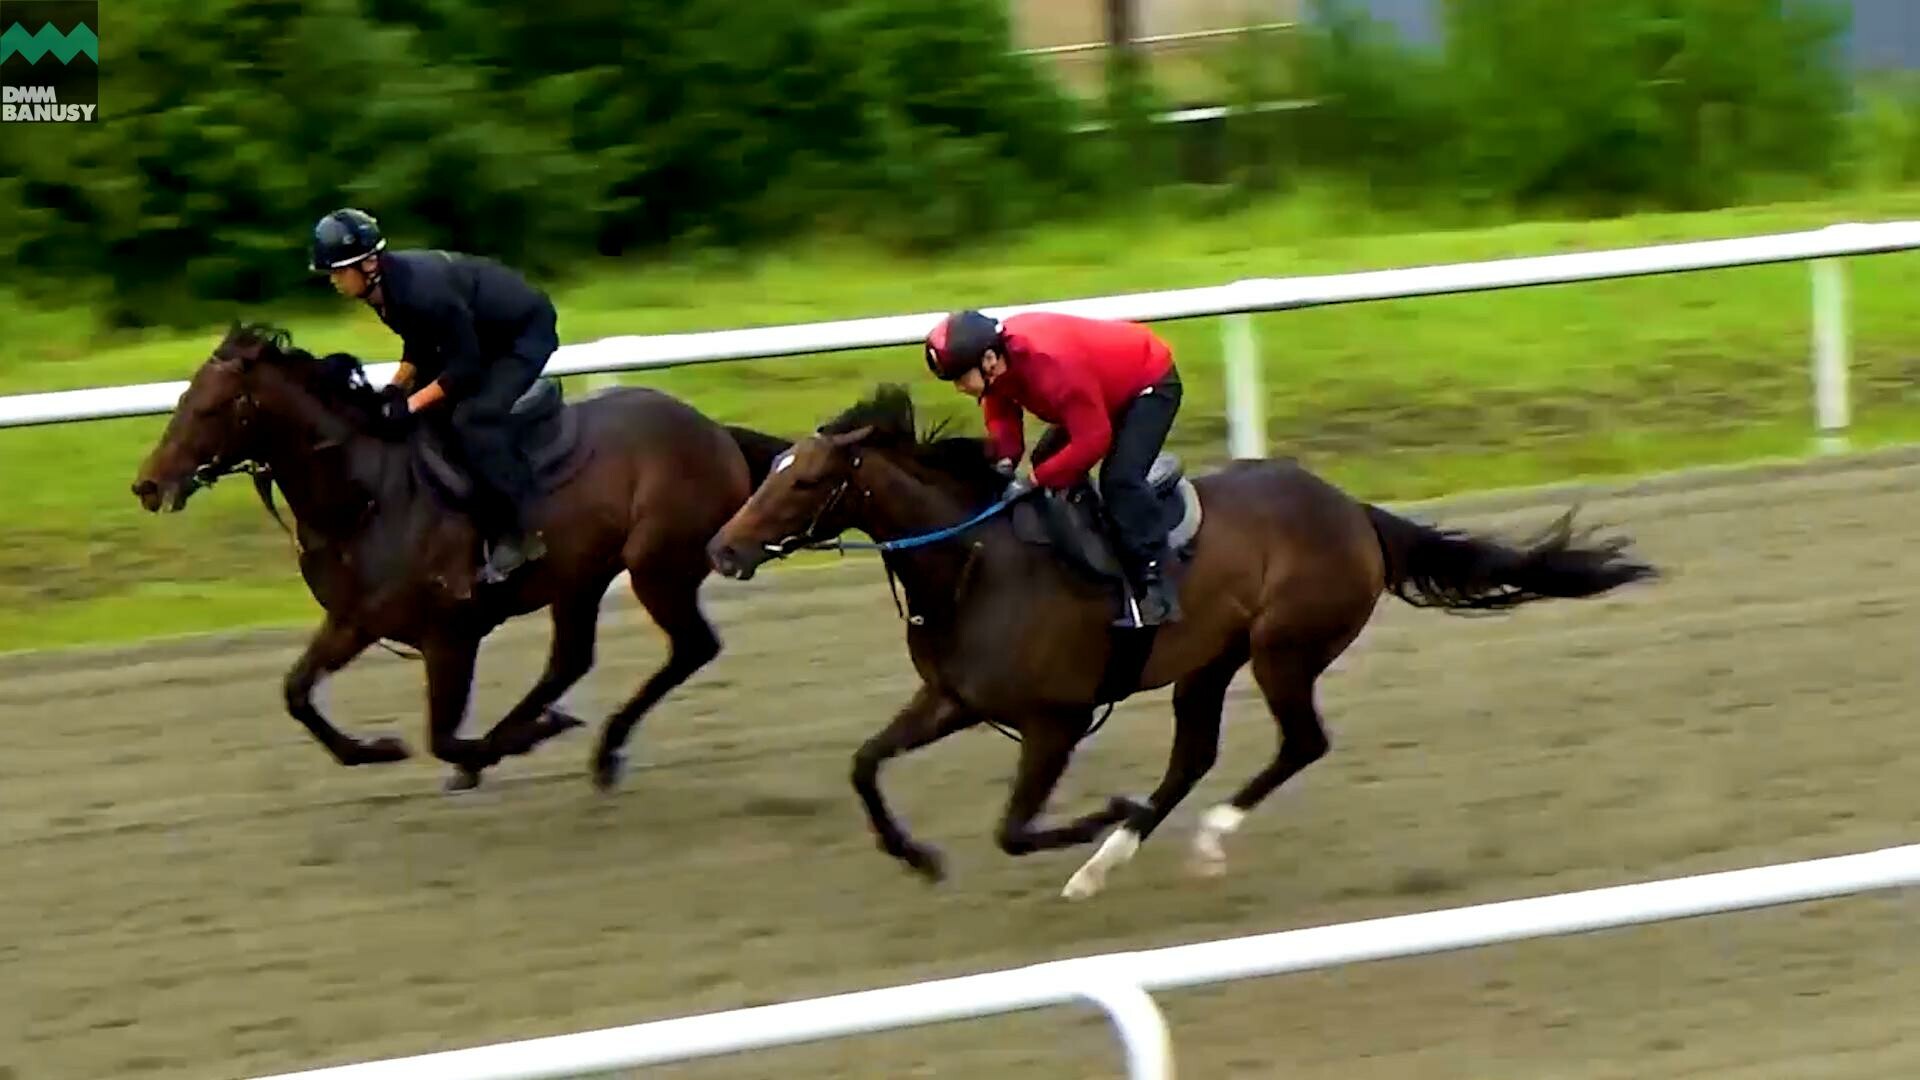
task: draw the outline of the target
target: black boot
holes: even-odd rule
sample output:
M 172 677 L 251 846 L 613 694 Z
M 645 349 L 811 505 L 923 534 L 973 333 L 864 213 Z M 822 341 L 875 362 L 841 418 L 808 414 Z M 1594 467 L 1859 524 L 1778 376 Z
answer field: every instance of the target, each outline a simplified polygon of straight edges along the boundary
M 1123 617 L 1116 625 L 1146 628 L 1179 621 L 1181 614 L 1175 592 L 1166 584 L 1159 559 L 1150 559 L 1133 564 L 1127 571 L 1128 584 L 1133 595 L 1133 607 L 1137 614 L 1137 621 Z
M 1181 614 L 1176 591 L 1167 584 L 1164 578 L 1160 561 L 1156 559 L 1144 564 L 1138 576 L 1139 586 L 1139 601 L 1142 625 L 1149 626 L 1179 622 Z
M 510 510 L 503 506 L 495 527 L 488 529 L 487 558 L 480 572 L 480 578 L 484 583 L 495 584 L 505 581 L 515 570 L 528 563 L 537 561 L 546 555 L 547 550 L 541 535 L 526 530 L 521 524 L 525 519 L 517 507 Z

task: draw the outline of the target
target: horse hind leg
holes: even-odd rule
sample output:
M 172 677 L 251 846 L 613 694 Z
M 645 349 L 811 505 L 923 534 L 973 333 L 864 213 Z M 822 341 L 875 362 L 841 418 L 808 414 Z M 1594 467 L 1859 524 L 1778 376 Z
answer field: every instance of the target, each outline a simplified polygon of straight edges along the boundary
M 606 581 L 599 582 L 555 603 L 551 610 L 553 633 L 546 667 L 534 686 L 481 739 L 494 759 L 523 755 L 552 738 L 585 725 L 556 704 L 591 669 L 595 659 L 598 615 Z M 479 772 L 462 773 L 449 785 L 463 789 L 479 785 Z
M 1217 758 L 1225 696 L 1233 677 L 1246 660 L 1244 646 L 1181 681 L 1174 690 L 1173 704 L 1176 721 L 1175 736 L 1162 782 L 1144 803 L 1132 803 L 1121 826 L 1108 836 L 1093 856 L 1071 876 L 1061 894 L 1068 899 L 1086 899 L 1103 890 L 1109 873 L 1132 858 L 1142 844 L 1212 767 Z
M 445 786 L 448 791 L 465 791 L 476 785 L 478 774 L 498 758 L 484 741 L 464 738 L 458 734 L 471 699 L 479 640 L 469 635 L 457 634 L 429 642 L 423 649 L 427 672 L 431 744 L 434 755 L 454 768 L 454 775 Z
M 668 657 L 632 697 L 608 719 L 594 757 L 592 772 L 595 784 L 604 791 L 617 786 L 625 767 L 624 747 L 637 723 L 664 697 L 721 654 L 721 641 L 699 606 L 698 590 L 708 571 L 703 554 L 691 559 L 663 560 L 662 564 L 650 565 L 637 560 L 629 565 L 629 580 L 636 597 L 669 639 Z
M 1289 779 L 1325 755 L 1331 747 L 1315 698 L 1317 678 L 1345 644 L 1331 651 L 1293 640 L 1257 639 L 1250 667 L 1279 729 L 1279 744 L 1274 758 L 1239 789 L 1229 801 L 1206 810 L 1194 838 L 1192 852 L 1194 871 L 1203 876 L 1218 876 L 1226 873 L 1225 837 L 1238 830 L 1247 814 Z

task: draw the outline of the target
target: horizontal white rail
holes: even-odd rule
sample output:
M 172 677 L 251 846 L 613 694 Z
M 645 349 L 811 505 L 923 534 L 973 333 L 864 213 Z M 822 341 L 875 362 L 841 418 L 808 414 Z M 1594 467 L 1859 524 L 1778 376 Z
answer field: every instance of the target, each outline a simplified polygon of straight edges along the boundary
M 1023 311 L 1048 310 L 1148 322 L 1684 272 L 1893 252 L 1920 248 L 1920 220 L 1872 224 L 1840 224 L 1817 230 L 1720 240 L 1332 275 L 1244 280 L 1215 286 L 988 308 L 1001 316 Z M 545 369 L 550 376 L 604 373 L 916 344 L 945 312 L 689 333 L 619 336 L 560 348 Z M 0 397 L 0 428 L 166 413 L 187 384 L 178 381 Z M 1846 422 L 1844 391 L 1846 334 L 1841 285 L 1834 265 L 1819 281 L 1814 308 L 1815 378 L 1821 432 L 1836 441 Z M 1261 392 L 1250 326 L 1228 326 L 1229 434 L 1236 457 L 1257 454 L 1265 438 L 1253 421 Z M 369 365 L 376 383 L 390 378 L 395 364 Z
M 1136 1080 L 1164 1080 L 1171 1076 L 1171 1055 L 1164 1019 L 1145 992 L 1737 911 L 1920 885 L 1920 843 L 1865 853 L 1165 948 L 1058 961 L 1011 970 L 595 1031 L 259 1078 L 263 1080 L 532 1080 L 573 1076 L 1090 1000 L 1107 1010 L 1128 1049 L 1128 1074 Z
M 1239 38 L 1256 33 L 1297 30 L 1300 24 L 1293 22 L 1268 22 L 1242 26 L 1134 37 L 1127 43 L 1134 47 L 1154 48 L 1164 46 L 1182 46 L 1228 38 Z M 1016 50 L 1017 55 L 1042 56 L 1057 56 L 1102 51 L 1112 48 L 1110 41 L 1091 41 L 1058 45 L 1033 47 Z

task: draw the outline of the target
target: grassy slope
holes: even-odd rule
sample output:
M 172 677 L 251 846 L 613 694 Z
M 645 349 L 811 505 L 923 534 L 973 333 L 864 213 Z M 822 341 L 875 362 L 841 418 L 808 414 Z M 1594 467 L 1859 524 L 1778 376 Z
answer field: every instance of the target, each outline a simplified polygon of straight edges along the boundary
M 1807 269 L 1790 265 L 1265 315 L 1258 319 L 1273 449 L 1302 456 L 1367 497 L 1402 498 L 1583 474 L 1606 474 L 1803 451 L 1809 430 Z M 1594 222 L 1542 222 L 1425 234 L 1312 198 L 1205 221 L 1146 220 L 1127 228 L 1060 228 L 975 258 L 916 265 L 862 251 L 818 247 L 759 259 L 598 268 L 558 294 L 564 341 L 619 334 L 733 327 L 1219 283 L 1243 276 L 1329 272 L 1643 244 L 1815 227 L 1837 221 L 1920 217 L 1920 193 L 1892 193 L 1828 202 Z M 294 578 L 284 540 L 235 481 L 176 518 L 142 516 L 125 487 L 162 418 L 0 432 L 0 490 L 8 491 L 15 526 L 0 549 L 0 650 L 309 619 L 314 609 Z M 804 431 L 882 378 L 910 381 L 931 415 L 963 415 L 959 399 L 927 381 L 912 349 L 686 368 L 644 376 L 721 418 L 787 433 Z M 1850 268 L 1857 440 L 1868 444 L 1920 434 L 1919 260 L 1899 255 L 1854 261 Z M 10 311 L 0 321 L 0 393 L 187 377 L 219 332 L 90 338 L 84 311 Z M 1166 324 L 1190 386 L 1176 444 L 1193 458 L 1219 456 L 1225 442 L 1216 319 Z M 392 357 L 395 343 L 369 314 L 333 305 L 283 319 L 308 346 Z

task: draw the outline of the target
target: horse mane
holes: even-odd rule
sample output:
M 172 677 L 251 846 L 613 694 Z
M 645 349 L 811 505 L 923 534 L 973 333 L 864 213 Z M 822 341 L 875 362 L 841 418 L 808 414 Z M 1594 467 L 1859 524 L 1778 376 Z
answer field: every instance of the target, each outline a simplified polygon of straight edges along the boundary
M 328 405 L 349 412 L 360 424 L 370 422 L 378 414 L 381 404 L 378 392 L 368 381 L 362 362 L 352 354 L 340 352 L 317 356 L 295 345 L 289 330 L 266 323 L 234 323 L 226 340 L 232 344 L 259 345 L 259 358 L 275 365 Z
M 944 434 L 949 422 L 941 419 L 923 434 L 916 434 L 914 405 L 906 387 L 890 383 L 881 385 L 871 394 L 819 428 L 819 434 L 842 435 L 865 428 L 872 430 L 861 445 L 901 455 L 911 464 L 962 484 L 973 498 L 983 503 L 1000 497 L 1007 480 L 989 461 L 984 438 Z

